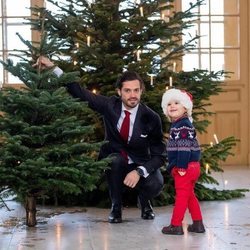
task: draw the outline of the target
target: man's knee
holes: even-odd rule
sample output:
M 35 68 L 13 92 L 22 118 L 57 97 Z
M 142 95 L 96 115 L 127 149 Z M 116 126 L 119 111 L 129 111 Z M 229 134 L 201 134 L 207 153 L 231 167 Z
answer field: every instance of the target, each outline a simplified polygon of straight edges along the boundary
M 159 195 L 163 188 L 163 184 L 164 184 L 162 173 L 161 175 L 160 171 L 158 171 L 154 173 L 153 174 L 148 176 L 145 180 L 144 185 L 143 184 L 142 189 L 144 189 L 144 193 L 149 195 L 151 198 L 155 197 Z
M 163 184 L 161 184 L 158 190 L 158 191 L 155 196 L 161 195 L 159 194 L 162 192 L 163 188 Z
M 111 164 L 110 164 L 112 172 L 113 171 L 120 171 L 120 169 L 125 167 L 127 163 L 126 160 L 121 154 L 117 153 L 114 153 L 112 154 L 108 157 L 112 158 Z
M 155 197 L 159 195 L 163 189 L 163 183 L 161 182 L 155 182 L 152 186 L 152 197 Z

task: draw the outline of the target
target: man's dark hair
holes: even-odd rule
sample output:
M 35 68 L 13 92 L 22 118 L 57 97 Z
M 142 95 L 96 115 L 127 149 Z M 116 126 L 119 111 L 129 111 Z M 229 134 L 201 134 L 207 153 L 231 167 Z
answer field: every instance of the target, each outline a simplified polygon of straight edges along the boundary
M 142 79 L 139 75 L 138 73 L 131 71 L 125 71 L 117 80 L 115 86 L 116 88 L 121 89 L 123 87 L 123 83 L 127 81 L 139 80 L 141 89 L 144 91 L 145 87 L 144 83 Z

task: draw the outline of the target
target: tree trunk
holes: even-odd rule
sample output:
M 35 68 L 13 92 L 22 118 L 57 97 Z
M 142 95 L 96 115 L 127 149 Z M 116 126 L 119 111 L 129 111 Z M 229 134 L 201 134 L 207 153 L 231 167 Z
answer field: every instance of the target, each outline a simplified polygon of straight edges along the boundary
M 33 196 L 27 196 L 26 199 L 25 210 L 26 208 L 26 225 L 30 227 L 34 227 L 37 223 L 36 218 L 36 198 Z

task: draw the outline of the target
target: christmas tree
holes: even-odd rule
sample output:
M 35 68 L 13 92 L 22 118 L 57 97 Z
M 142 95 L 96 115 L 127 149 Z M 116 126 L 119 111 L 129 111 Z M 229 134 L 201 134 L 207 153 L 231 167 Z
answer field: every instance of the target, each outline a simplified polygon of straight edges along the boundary
M 2 62 L 5 68 L 14 75 L 20 78 L 24 84 L 21 89 L 9 88 L 2 89 L 0 93 L 0 108 L 1 112 L 0 121 L 1 138 L 0 145 L 0 175 L 1 191 L 7 191 L 16 194 L 19 200 L 24 204 L 26 211 L 26 224 L 31 227 L 36 225 L 36 203 L 38 198 L 45 197 L 56 197 L 67 194 L 71 195 L 93 190 L 96 186 L 97 181 L 103 173 L 108 163 L 108 159 L 97 161 L 97 152 L 102 142 L 94 140 L 94 127 L 90 125 L 92 112 L 85 103 L 80 103 L 68 95 L 63 85 L 70 80 L 77 79 L 76 73 L 65 74 L 59 78 L 49 70 L 43 71 L 39 68 L 32 67 L 36 58 L 45 51 L 53 47 L 53 41 L 47 44 L 43 43 L 43 47 L 34 46 L 28 41 L 23 41 L 29 49 L 20 56 L 20 62 L 13 66 L 13 61 Z

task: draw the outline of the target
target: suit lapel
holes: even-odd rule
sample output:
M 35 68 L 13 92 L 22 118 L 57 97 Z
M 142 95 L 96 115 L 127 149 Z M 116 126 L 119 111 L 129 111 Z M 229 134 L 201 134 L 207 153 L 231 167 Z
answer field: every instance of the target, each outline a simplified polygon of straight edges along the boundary
M 120 139 L 123 143 L 123 140 L 121 136 L 120 137 L 120 133 L 117 128 L 117 124 L 121 115 L 122 105 L 122 103 L 120 99 L 113 107 L 114 111 L 114 119 L 113 117 L 114 122 L 113 127 L 114 125 L 114 130 L 117 134 L 117 137 L 120 138 Z
M 122 107 L 121 109 L 122 106 L 121 101 L 116 104 L 118 105 L 114 105 L 114 125 L 116 128 L 117 130 L 117 124 L 119 119 L 121 115 L 121 111 Z
M 143 114 L 143 110 L 141 104 L 139 104 L 139 105 L 135 119 L 132 133 L 131 138 L 129 143 L 131 143 L 139 137 L 140 137 L 141 131 L 142 126 L 143 126 L 141 122 L 141 117 Z

